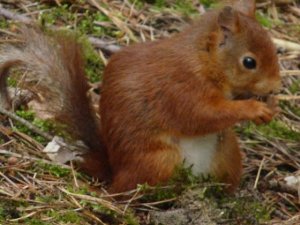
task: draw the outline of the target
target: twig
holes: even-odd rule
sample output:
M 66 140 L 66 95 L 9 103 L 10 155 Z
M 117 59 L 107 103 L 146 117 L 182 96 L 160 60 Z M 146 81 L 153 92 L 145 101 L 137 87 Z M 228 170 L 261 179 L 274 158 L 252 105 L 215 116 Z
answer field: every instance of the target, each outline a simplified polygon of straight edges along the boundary
M 262 168 L 265 161 L 265 157 L 263 157 L 263 159 L 261 161 L 257 174 L 254 185 L 254 187 L 252 188 L 257 189 L 257 185 L 259 180 Z
M 300 9 L 298 7 L 294 7 L 290 6 L 289 8 L 289 12 L 290 11 L 297 16 L 300 16 Z
M 295 1 L 293 0 L 273 0 L 275 4 L 280 5 L 293 3 Z
M 25 16 L 18 14 L 14 12 L 12 12 L 0 6 L 0 15 L 4 16 L 5 18 L 17 21 L 19 21 L 25 24 L 31 24 L 32 22 L 33 21 L 29 18 Z
M 284 40 L 283 39 L 273 38 L 273 42 L 279 47 L 289 50 L 296 51 L 300 51 L 300 45 L 296 43 Z
M 281 76 L 290 76 L 288 75 L 296 76 L 300 76 L 300 70 L 285 70 L 280 72 Z
M 81 194 L 72 193 L 61 187 L 59 187 L 57 188 L 66 194 L 72 196 L 76 198 L 81 198 L 79 199 L 85 200 L 92 201 L 100 204 L 122 215 L 123 213 L 123 211 L 117 207 L 112 204 L 113 203 L 103 199 Z
M 37 134 L 43 137 L 49 141 L 51 141 L 53 138 L 53 136 L 41 130 L 29 122 L 22 118 L 7 110 L 1 107 L 0 108 L 0 113 L 6 115 L 12 119 L 24 125 Z
M 290 95 L 292 96 L 288 95 L 276 95 L 276 99 L 288 101 L 295 100 L 299 100 L 300 98 L 300 96 L 296 95 Z
M 89 37 L 88 39 L 91 43 L 93 45 L 107 52 L 114 53 L 120 50 L 121 47 L 120 46 L 108 43 L 106 41 L 93 37 Z M 20 15 L 16 13 L 3 8 L 0 5 L 0 15 L 1 15 L 8 19 L 21 22 L 25 24 L 32 24 L 34 21 L 27 17 L 23 15 Z M 59 28 L 52 27 L 52 29 L 57 29 Z
M 54 165 L 58 165 L 62 167 L 67 169 L 71 169 L 70 166 L 63 164 L 58 163 L 51 161 L 39 158 L 33 157 L 28 156 L 19 154 L 12 152 L 6 150 L 0 149 L 0 154 L 13 156 L 18 158 L 27 159 L 29 160 L 42 162 L 48 164 Z
M 11 36 L 16 37 L 17 35 L 15 33 L 8 31 L 4 29 L 0 29 L 0 32 Z
M 95 0 L 88 0 L 89 3 L 111 19 L 114 24 L 121 30 L 128 35 L 129 38 L 135 42 L 138 42 L 137 38 L 136 38 L 131 30 L 126 26 L 124 22 L 117 17 L 112 14 L 112 11 L 106 9 L 99 4 L 99 1 Z
M 96 216 L 90 212 L 86 210 L 83 210 L 83 214 L 87 217 L 88 217 L 94 220 L 95 221 L 99 222 L 101 225 L 109 225 L 105 223 Z
M 71 161 L 71 169 L 74 182 L 75 187 L 78 188 L 79 186 L 75 172 L 74 168 L 73 161 Z
M 141 189 L 139 187 L 132 197 L 127 203 L 125 206 L 125 207 L 123 211 L 124 216 L 125 215 L 127 210 L 129 206 L 132 202 L 132 201 L 136 199 L 137 195 L 139 194 Z
M 12 222 L 16 222 L 22 220 L 23 220 L 32 216 L 36 214 L 37 212 L 38 211 L 33 211 L 35 212 L 32 212 L 28 214 L 18 218 L 14 219 L 13 219 L 8 220 Z
M 259 8 L 268 6 L 272 4 L 273 2 L 276 5 L 286 5 L 294 2 L 294 0 L 267 0 L 269 1 L 264 1 L 260 3 L 257 3 L 256 6 L 257 7 Z
M 113 53 L 118 52 L 121 48 L 120 46 L 113 44 L 111 44 L 105 41 L 98 38 L 93 37 L 89 37 L 88 39 L 92 45 L 101 49 L 107 52 Z
M 140 205 L 150 207 L 163 204 L 163 203 L 172 202 L 173 202 L 179 198 L 175 197 L 173 198 L 167 199 L 159 201 L 147 203 L 135 204 L 136 205 Z
M 5 175 L 0 171 L 0 176 L 1 176 L 9 183 L 16 188 L 18 188 L 18 186 Z

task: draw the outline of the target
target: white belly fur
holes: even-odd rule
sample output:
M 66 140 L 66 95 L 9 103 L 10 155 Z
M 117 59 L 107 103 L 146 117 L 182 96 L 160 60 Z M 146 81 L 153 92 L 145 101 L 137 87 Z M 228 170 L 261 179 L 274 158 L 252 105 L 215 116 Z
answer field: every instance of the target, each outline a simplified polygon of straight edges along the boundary
M 214 134 L 205 136 L 200 137 L 186 138 L 181 138 L 179 141 L 179 145 L 182 157 L 184 160 L 185 165 L 188 166 L 192 165 L 192 172 L 196 175 L 203 174 L 207 174 L 209 171 L 211 163 L 212 160 L 216 151 L 217 144 L 218 140 L 218 136 L 217 134 Z

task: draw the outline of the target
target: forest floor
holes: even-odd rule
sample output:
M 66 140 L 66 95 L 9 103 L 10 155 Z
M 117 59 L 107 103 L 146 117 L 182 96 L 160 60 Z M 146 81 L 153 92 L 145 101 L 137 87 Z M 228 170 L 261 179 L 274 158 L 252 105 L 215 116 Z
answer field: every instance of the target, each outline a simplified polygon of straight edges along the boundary
M 117 201 L 105 191 L 105 185 L 75 170 L 72 164 L 60 165 L 52 161 L 42 151 L 48 142 L 43 134 L 62 135 L 59 126 L 43 118 L 43 114 L 35 110 L 40 103 L 32 100 L 32 94 L 24 92 L 28 104 L 21 104 L 11 114 L 1 110 L 0 121 L 0 224 L 27 224 L 31 225 L 66 224 L 163 224 L 167 225 L 202 224 L 300 224 L 300 2 L 291 0 L 257 0 L 257 19 L 269 32 L 277 46 L 283 86 L 279 95 L 281 111 L 272 122 L 266 125 L 258 126 L 251 123 L 245 123 L 235 128 L 239 135 L 244 158 L 243 162 L 244 172 L 241 184 L 236 193 L 230 196 L 223 193 L 221 185 L 205 179 L 201 182 L 186 169 L 181 169 L 168 186 L 155 187 L 141 186 L 129 193 L 122 194 L 131 196 L 129 200 Z M 94 98 L 98 99 L 99 87 L 102 71 L 110 56 L 124 46 L 139 42 L 155 40 L 167 37 L 182 30 L 188 23 L 210 8 L 216 7 L 213 0 L 150 0 L 146 1 L 134 0 L 115 1 L 103 0 L 99 1 L 95 0 L 0 0 L 0 45 L 10 43 L 14 44 L 20 42 L 18 35 L 18 27 L 22 24 L 37 24 L 48 29 L 66 29 L 76 31 L 81 38 L 84 46 L 87 63 L 86 71 L 91 83 Z M 18 79 L 10 78 L 9 83 L 13 90 L 22 89 Z M 20 118 L 23 118 L 44 132 L 39 133 Z M 20 76 L 25 74 L 12 70 Z

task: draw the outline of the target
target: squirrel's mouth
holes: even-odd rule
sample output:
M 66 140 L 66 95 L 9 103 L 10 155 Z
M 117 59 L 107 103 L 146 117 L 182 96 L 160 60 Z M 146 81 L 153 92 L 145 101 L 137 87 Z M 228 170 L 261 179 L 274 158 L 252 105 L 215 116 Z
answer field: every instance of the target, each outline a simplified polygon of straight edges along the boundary
M 246 93 L 235 95 L 233 99 L 236 100 L 240 100 L 255 99 L 259 101 L 266 102 L 268 98 L 268 96 L 266 95 L 258 95 L 248 92 Z

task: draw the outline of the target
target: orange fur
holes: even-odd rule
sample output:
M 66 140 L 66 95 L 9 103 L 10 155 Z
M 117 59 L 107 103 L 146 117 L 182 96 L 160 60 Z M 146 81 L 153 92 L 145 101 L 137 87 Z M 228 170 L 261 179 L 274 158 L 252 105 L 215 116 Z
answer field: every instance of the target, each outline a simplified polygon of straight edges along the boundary
M 211 174 L 216 177 L 220 181 L 230 185 L 226 189 L 227 191 L 232 192 L 238 187 L 242 172 L 242 158 L 237 140 L 235 133 L 230 129 L 223 131 L 219 138 L 216 155 L 215 156 L 211 168 Z

